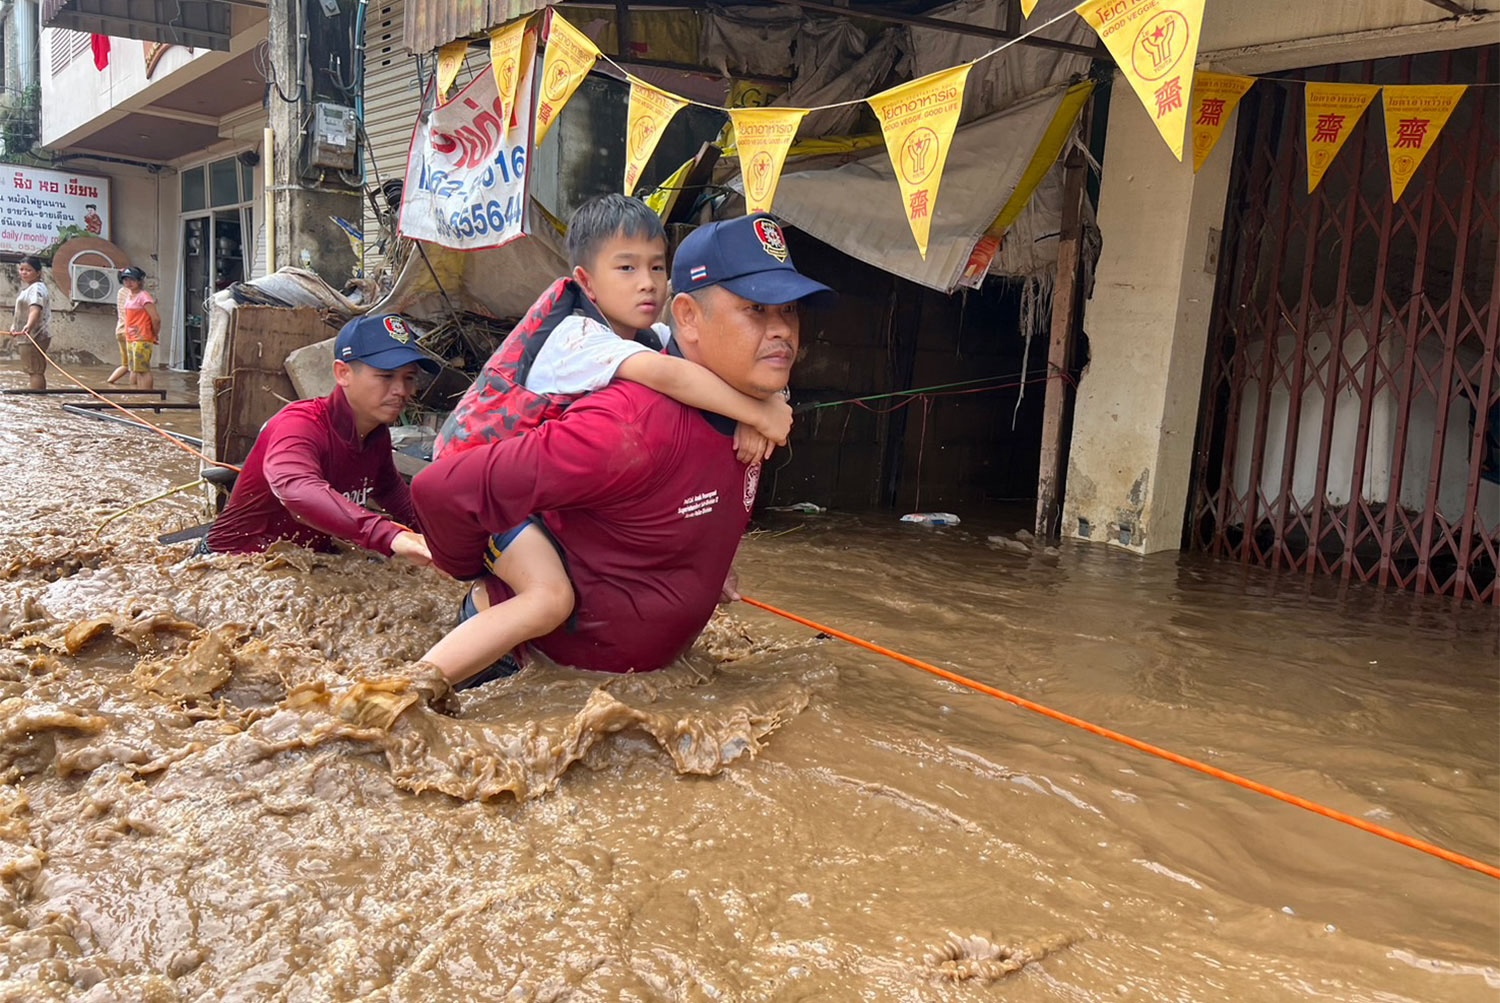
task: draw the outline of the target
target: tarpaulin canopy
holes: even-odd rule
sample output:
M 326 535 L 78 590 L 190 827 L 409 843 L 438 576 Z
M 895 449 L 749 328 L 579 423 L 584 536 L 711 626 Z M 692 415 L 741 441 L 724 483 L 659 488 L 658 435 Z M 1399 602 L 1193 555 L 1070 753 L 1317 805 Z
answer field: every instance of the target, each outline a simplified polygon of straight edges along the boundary
M 975 244 L 1015 199 L 1017 218 L 1064 145 L 1091 86 L 1087 83 L 1069 87 L 1059 86 L 959 128 L 949 154 L 933 216 L 928 254 L 924 261 L 912 240 L 890 159 L 883 148 L 875 148 L 856 161 L 829 169 L 792 169 L 781 177 L 774 206 L 776 216 L 860 261 L 945 293 L 956 287 Z M 1036 159 L 1041 170 L 1028 172 Z

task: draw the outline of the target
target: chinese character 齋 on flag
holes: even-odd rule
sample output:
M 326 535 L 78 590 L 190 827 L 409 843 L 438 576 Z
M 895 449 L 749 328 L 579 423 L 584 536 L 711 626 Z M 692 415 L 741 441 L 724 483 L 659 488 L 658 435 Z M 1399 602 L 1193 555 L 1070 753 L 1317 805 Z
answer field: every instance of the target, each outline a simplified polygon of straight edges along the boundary
M 1386 86 L 1382 93 L 1393 198 L 1393 202 L 1398 201 L 1429 150 L 1434 146 L 1437 138 L 1466 89 L 1466 85 L 1410 85 L 1406 86 Z
M 1076 11 L 1095 30 L 1130 83 L 1174 156 L 1181 161 L 1187 118 L 1187 105 L 1199 43 L 1204 0 L 1139 0 L 1131 4 L 1098 0 L 1077 6 Z
M 534 147 L 540 145 L 563 107 L 592 68 L 600 53 L 592 41 L 552 8 L 549 12 L 548 35 L 537 102 Z
M 1379 89 L 1379 85 L 1319 83 L 1309 82 L 1305 87 L 1305 105 L 1309 195 L 1315 189 Z
M 1192 103 L 1190 110 L 1190 126 L 1192 134 L 1193 169 L 1196 174 L 1219 140 L 1235 107 L 1254 82 L 1252 77 L 1198 71 L 1194 76 Z
M 973 64 L 963 64 L 898 86 L 866 99 L 879 121 L 903 200 L 903 208 L 922 257 L 926 257 L 932 217 L 936 204 L 941 178 L 961 110 L 966 79 Z

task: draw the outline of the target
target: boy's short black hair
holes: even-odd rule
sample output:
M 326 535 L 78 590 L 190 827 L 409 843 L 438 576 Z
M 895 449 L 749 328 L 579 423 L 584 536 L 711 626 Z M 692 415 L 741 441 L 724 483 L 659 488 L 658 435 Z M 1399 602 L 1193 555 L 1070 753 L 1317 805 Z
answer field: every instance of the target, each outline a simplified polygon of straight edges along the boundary
M 639 199 L 619 194 L 606 194 L 589 200 L 575 210 L 569 222 L 567 245 L 571 265 L 589 268 L 605 241 L 617 236 L 666 241 L 665 231 L 658 215 Z

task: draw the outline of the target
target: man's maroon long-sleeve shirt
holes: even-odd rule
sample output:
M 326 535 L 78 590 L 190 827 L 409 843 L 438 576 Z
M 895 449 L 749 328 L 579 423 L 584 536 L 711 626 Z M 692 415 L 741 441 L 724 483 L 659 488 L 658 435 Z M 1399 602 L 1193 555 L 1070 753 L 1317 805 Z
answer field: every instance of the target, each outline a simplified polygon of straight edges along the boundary
M 207 538 L 208 548 L 216 552 L 241 553 L 262 551 L 277 540 L 287 540 L 312 549 L 330 550 L 334 538 L 349 541 L 374 552 L 391 555 L 391 542 L 404 526 L 417 526 L 410 492 L 394 465 L 389 429 L 380 425 L 360 442 L 352 409 L 340 387 L 327 397 L 293 402 L 269 419 L 257 437 L 224 511 L 217 517 Z M 368 500 L 375 500 L 390 514 L 390 518 L 363 507 Z
M 707 415 L 638 384 L 620 381 L 587 396 L 557 418 L 522 436 L 470 449 L 435 462 L 413 480 L 413 496 L 436 567 L 462 579 L 481 575 L 487 539 L 538 513 L 562 547 L 578 601 L 571 624 L 531 643 L 558 663 L 601 672 L 651 671 L 669 663 L 691 645 L 713 612 L 753 504 L 761 466 L 740 464 L 732 447 L 732 423 Z

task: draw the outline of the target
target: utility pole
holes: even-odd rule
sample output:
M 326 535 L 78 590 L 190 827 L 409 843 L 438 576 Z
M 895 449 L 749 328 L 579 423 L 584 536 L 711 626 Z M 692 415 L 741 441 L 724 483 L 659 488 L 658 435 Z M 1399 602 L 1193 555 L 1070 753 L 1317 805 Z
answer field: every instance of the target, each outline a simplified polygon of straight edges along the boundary
M 268 272 L 287 266 L 311 269 L 337 290 L 354 275 L 358 262 L 349 238 L 332 217 L 360 224 L 363 201 L 355 106 L 362 80 L 362 41 L 356 29 L 359 0 L 294 0 L 269 5 L 268 44 L 273 81 L 269 89 L 269 126 L 272 132 L 272 162 L 266 165 L 267 192 L 275 260 L 267 262 Z

